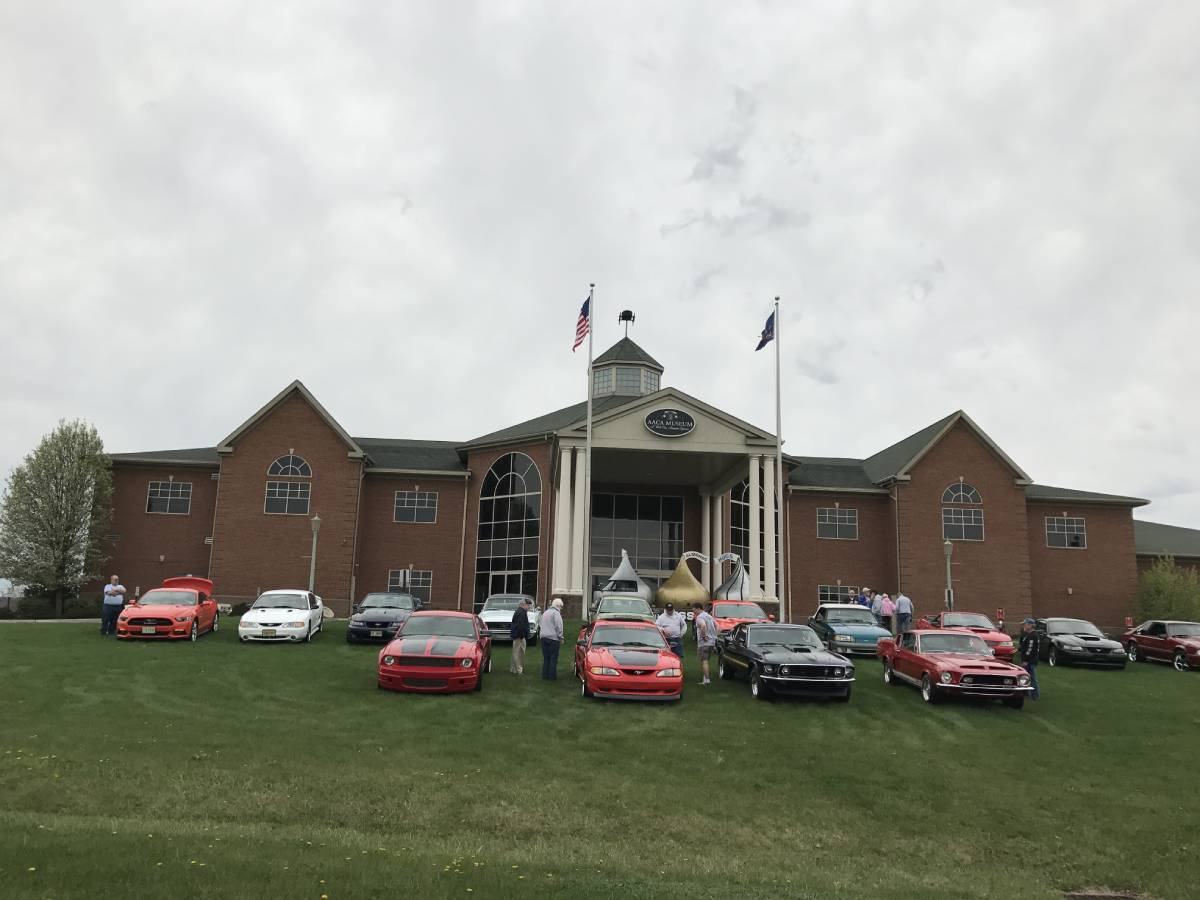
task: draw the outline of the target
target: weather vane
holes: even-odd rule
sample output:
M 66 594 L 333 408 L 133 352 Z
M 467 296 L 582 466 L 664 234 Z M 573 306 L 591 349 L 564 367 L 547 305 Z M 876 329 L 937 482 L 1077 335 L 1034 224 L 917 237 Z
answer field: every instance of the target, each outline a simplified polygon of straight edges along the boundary
M 624 310 L 619 313 L 618 321 L 625 324 L 625 336 L 627 339 L 629 325 L 635 321 L 635 316 L 632 310 Z

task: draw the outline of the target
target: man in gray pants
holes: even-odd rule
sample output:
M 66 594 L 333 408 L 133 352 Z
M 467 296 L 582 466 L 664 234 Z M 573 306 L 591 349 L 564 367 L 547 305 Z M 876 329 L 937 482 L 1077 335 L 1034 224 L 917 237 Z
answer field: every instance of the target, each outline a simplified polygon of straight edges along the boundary
M 102 607 L 101 626 L 100 634 L 105 635 L 115 635 L 117 620 L 124 606 L 124 597 L 126 590 L 124 586 L 120 584 L 118 575 L 111 575 L 110 583 L 104 586 L 104 598 Z

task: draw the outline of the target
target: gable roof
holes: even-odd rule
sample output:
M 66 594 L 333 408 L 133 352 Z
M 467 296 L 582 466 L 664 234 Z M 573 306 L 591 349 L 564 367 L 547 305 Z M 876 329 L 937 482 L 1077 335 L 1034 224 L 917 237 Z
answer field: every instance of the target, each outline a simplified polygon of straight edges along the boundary
M 964 411 L 959 410 L 907 437 L 864 460 L 864 467 L 871 480 L 877 484 L 907 476 L 911 468 L 952 428 L 961 421 L 966 425 L 1006 464 L 1012 469 L 1020 481 L 1028 483 L 1032 480 Z
M 584 419 L 586 415 L 587 403 L 584 401 L 475 438 L 460 446 L 468 447 L 519 440 L 523 438 L 540 437 L 548 433 L 556 432 Z M 593 418 L 600 413 L 628 403 L 631 398 L 610 396 L 593 399 Z
M 593 425 L 616 418 L 640 407 L 652 406 L 670 398 L 690 406 L 716 420 L 759 440 L 774 443 L 775 436 L 749 423 L 712 406 L 674 387 L 666 387 L 652 393 L 633 397 L 615 397 L 619 402 L 608 408 L 603 415 L 597 413 L 593 402 Z M 586 428 L 585 414 L 566 427 L 574 426 L 577 431 Z
M 277 407 L 293 393 L 299 393 L 349 448 L 352 454 L 363 456 L 363 450 L 357 443 L 325 409 L 298 379 L 290 384 L 239 426 L 218 445 L 217 452 L 232 452 L 232 443 Z
M 393 470 L 466 473 L 467 469 L 457 450 L 460 442 L 444 441 L 428 441 L 404 439 L 361 438 L 354 439 L 364 450 L 374 469 Z
M 1086 503 L 1097 503 L 1111 505 L 1126 505 L 1132 507 L 1147 505 L 1150 501 L 1140 498 L 1092 492 L 1034 484 L 1030 484 L 1025 487 L 1026 496 L 1028 500 L 1039 501 L 1052 501 L 1061 500 L 1065 502 Z
M 1137 555 L 1150 556 L 1158 556 L 1166 554 L 1176 557 L 1200 557 L 1200 530 L 1139 520 L 1134 520 L 1135 551 Z
M 594 360 L 593 366 L 610 363 L 623 362 L 636 363 L 656 368 L 661 374 L 663 367 L 630 338 L 624 337 Z
M 108 458 L 114 462 L 168 465 L 190 465 L 219 466 L 220 458 L 216 448 L 190 448 L 174 450 L 132 452 L 126 453 L 109 453 Z

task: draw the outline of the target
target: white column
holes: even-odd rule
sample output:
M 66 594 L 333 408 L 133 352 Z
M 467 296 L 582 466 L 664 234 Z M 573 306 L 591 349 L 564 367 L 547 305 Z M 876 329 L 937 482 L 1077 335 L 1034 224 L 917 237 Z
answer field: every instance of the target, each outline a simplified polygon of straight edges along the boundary
M 586 591 L 583 584 L 586 570 L 585 557 L 587 550 L 584 545 L 585 527 L 584 517 L 588 507 L 585 496 L 585 455 L 581 449 L 577 449 L 575 455 L 575 469 L 574 486 L 571 578 L 569 587 L 571 591 Z
M 572 506 L 571 499 L 571 452 L 569 447 L 561 447 L 560 452 L 559 467 L 554 512 L 554 541 L 552 587 L 552 593 L 558 594 L 568 589 L 570 584 L 570 563 Z
M 749 489 L 748 493 L 749 509 L 749 545 L 748 552 L 749 558 L 746 562 L 746 570 L 749 576 L 751 597 L 762 597 L 761 556 L 761 523 L 760 480 L 761 456 L 751 455 L 749 459 Z
M 712 535 L 714 556 L 720 556 L 724 551 L 725 542 L 722 519 L 723 515 L 723 505 L 724 495 L 716 495 L 712 498 L 712 520 L 713 526 Z M 713 586 L 714 590 L 722 584 L 724 580 L 723 566 L 714 562 L 713 571 Z
M 701 582 L 710 593 L 713 587 L 711 557 L 713 556 L 712 547 L 711 507 L 713 497 L 709 495 L 700 494 L 701 514 L 701 552 L 709 560 L 701 563 Z
M 763 586 L 766 599 L 778 600 L 775 557 L 776 537 L 776 528 L 774 512 L 775 480 L 775 467 L 772 460 L 764 460 L 763 472 L 764 506 L 764 536 L 763 543 L 765 551 Z

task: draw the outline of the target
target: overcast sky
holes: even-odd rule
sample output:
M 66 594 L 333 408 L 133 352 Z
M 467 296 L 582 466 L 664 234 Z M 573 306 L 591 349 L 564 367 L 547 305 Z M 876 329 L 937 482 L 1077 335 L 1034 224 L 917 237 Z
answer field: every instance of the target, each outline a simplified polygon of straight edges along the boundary
M 773 432 L 772 356 L 752 351 L 773 295 L 782 294 L 786 448 L 795 454 L 865 456 L 961 407 L 1040 483 L 1152 498 L 1138 517 L 1200 528 L 1197 336 L 1200 332 L 1200 3 L 963 3 L 299 3 L 71 3 L 12 0 L 0 6 L 0 474 L 9 471 L 61 417 L 92 420 L 112 452 L 213 445 L 294 378 L 300 378 L 353 435 L 464 440 L 584 398 L 584 359 L 569 348 L 588 281 L 596 281 L 597 353 L 619 338 L 618 310 L 637 312 L 632 336 L 666 367 L 664 381 Z

